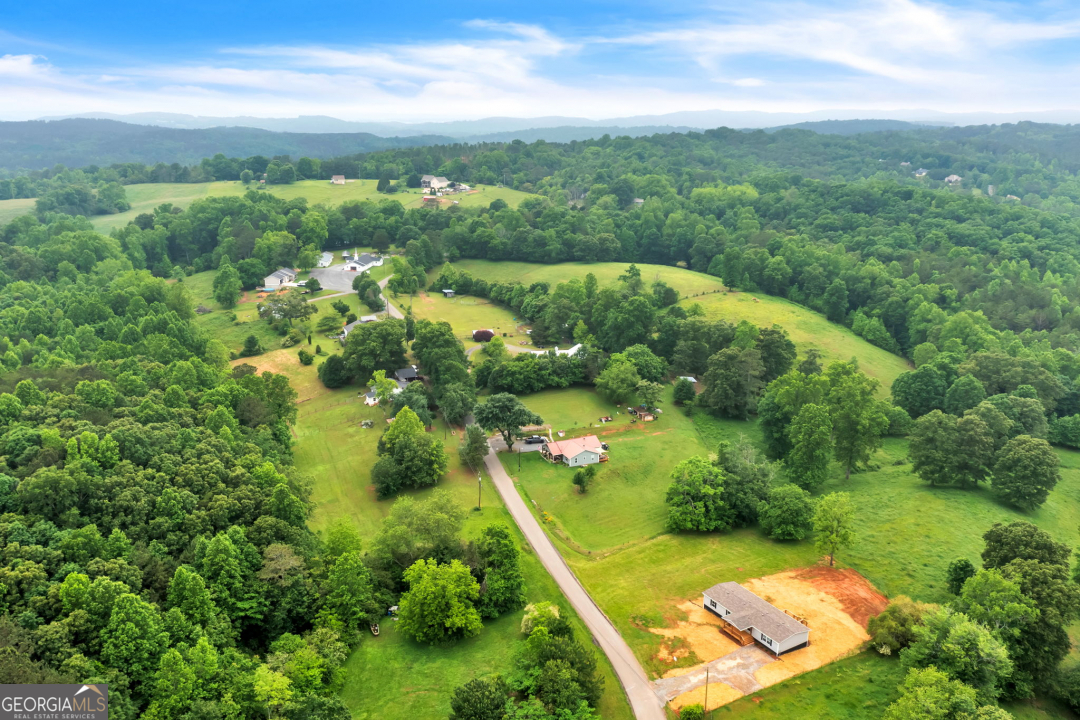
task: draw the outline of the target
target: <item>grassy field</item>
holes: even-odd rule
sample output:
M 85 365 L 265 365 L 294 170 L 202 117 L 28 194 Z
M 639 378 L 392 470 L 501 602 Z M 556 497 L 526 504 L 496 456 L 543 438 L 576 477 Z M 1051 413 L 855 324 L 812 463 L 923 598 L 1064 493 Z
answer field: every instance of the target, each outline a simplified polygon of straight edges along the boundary
M 195 200 L 208 197 L 242 195 L 256 186 L 246 186 L 236 180 L 206 183 L 153 183 L 129 185 L 125 189 L 131 209 L 120 214 L 97 216 L 91 219 L 96 229 L 105 233 L 125 225 L 141 213 L 150 212 L 162 203 L 171 203 L 184 209 Z M 375 180 L 358 180 L 342 186 L 332 185 L 326 181 L 302 181 L 287 185 L 270 185 L 266 191 L 285 199 L 306 198 L 310 204 L 336 205 L 349 200 L 380 200 L 389 198 L 400 202 L 406 207 L 419 207 L 423 202 L 421 192 L 414 190 L 388 195 L 377 193 Z M 462 207 L 485 206 L 497 199 L 502 199 L 514 207 L 529 195 L 519 191 L 491 186 L 476 186 L 477 192 L 453 197 Z M 0 200 L 0 224 L 33 209 L 33 200 Z M 443 205 L 453 202 L 448 199 Z
M 683 306 L 699 302 L 709 319 L 724 319 L 735 323 L 745 320 L 761 326 L 781 325 L 802 353 L 810 346 L 818 347 L 826 360 L 846 360 L 857 357 L 864 372 L 882 382 L 882 395 L 886 394 L 896 376 L 913 367 L 904 359 L 870 344 L 843 326 L 831 323 L 818 313 L 782 299 L 762 294 L 724 292 L 720 278 L 675 267 L 640 264 L 642 278 L 648 283 L 659 279 L 680 291 Z M 582 278 L 590 272 L 596 276 L 601 286 L 614 282 L 626 271 L 627 263 L 568 263 L 549 265 L 515 262 L 496 262 L 480 260 L 462 260 L 454 266 L 491 281 L 549 282 L 553 285 L 571 278 Z
M 508 282 L 516 280 L 526 284 L 537 282 L 549 282 L 552 286 L 572 278 L 583 279 L 589 272 L 595 275 L 601 287 L 615 282 L 619 276 L 625 273 L 629 263 L 608 262 L 604 263 L 564 263 L 551 265 L 508 261 L 462 260 L 453 264 L 456 268 L 469 271 L 473 276 L 492 281 Z M 643 264 L 638 263 L 642 278 L 647 285 L 659 279 L 678 290 L 685 297 L 720 291 L 723 286 L 719 278 L 671 266 Z
M 35 205 L 35 199 L 10 199 L 0 201 L 0 227 L 18 217 L 33 212 Z
M 502 459 L 509 473 L 517 477 L 524 492 L 543 510 L 555 519 L 548 525 L 583 552 L 602 552 L 628 543 L 646 540 L 663 533 L 666 514 L 664 499 L 671 471 L 678 462 L 691 455 L 709 452 L 698 436 L 691 421 L 681 412 L 670 408 L 671 390 L 669 386 L 663 407 L 669 409 L 654 423 L 630 423 L 625 409 L 618 416 L 616 408 L 591 390 L 575 389 L 542 392 L 522 398 L 525 403 L 558 430 L 567 430 L 569 437 L 594 433 L 610 445 L 610 462 L 603 464 L 587 494 L 581 496 L 571 482 L 572 469 L 548 463 L 537 453 L 522 453 L 520 471 L 515 456 L 504 455 Z M 610 415 L 616 420 L 602 428 L 588 428 L 601 416 Z
M 743 320 L 762 326 L 779 325 L 785 329 L 801 353 L 811 346 L 818 347 L 825 360 L 849 360 L 853 357 L 858 358 L 862 371 L 881 382 L 883 394 L 887 393 L 898 374 L 914 368 L 907 360 L 869 343 L 841 325 L 829 322 L 823 315 L 786 300 L 762 294 L 740 293 L 719 293 L 681 301 L 684 306 L 697 302 L 701 305 L 710 319 L 723 319 L 736 323 Z
M 364 405 L 359 386 L 328 391 L 317 378 L 318 359 L 312 366 L 300 366 L 296 354 L 298 348 L 288 348 L 241 360 L 262 369 L 285 374 L 298 393 L 298 420 L 294 429 L 295 466 L 311 478 L 315 510 L 309 524 L 317 533 L 341 516 L 350 519 L 367 540 L 375 536 L 393 501 L 376 499 L 368 477 L 385 420 L 382 410 Z M 485 630 L 476 638 L 447 647 L 422 646 L 397 634 L 392 623 L 386 623 L 379 638 L 367 638 L 350 658 L 346 667 L 348 675 L 342 695 L 355 718 L 398 720 L 445 717 L 449 711 L 449 697 L 454 687 L 478 676 L 507 672 L 518 644 L 521 610 L 485 624 Z M 440 483 L 463 507 L 476 508 L 479 489 L 482 511 L 471 510 L 464 528 L 465 537 L 475 537 L 488 522 L 501 521 L 513 528 L 523 552 L 522 561 L 530 602 L 549 600 L 559 603 L 585 639 L 587 632 L 519 533 L 486 475 L 479 487 L 475 473 L 461 466 L 455 450 L 459 437 L 439 419 L 432 432 L 445 438 L 451 469 Z M 600 661 L 606 690 L 599 710 L 605 719 L 630 720 L 631 712 L 608 662 Z M 362 420 L 374 420 L 373 429 L 362 429 Z M 423 499 L 431 490 L 410 493 Z
M 504 465 L 530 499 L 575 573 L 622 633 L 648 670 L 659 675 L 668 667 L 655 658 L 661 639 L 645 628 L 671 624 L 683 617 L 677 605 L 718 581 L 748 579 L 818 562 L 812 542 L 774 542 L 754 528 L 719 534 L 666 534 L 664 498 L 671 466 L 686 457 L 714 451 L 718 441 L 745 438 L 760 445 L 761 436 L 757 423 L 719 420 L 698 412 L 690 419 L 677 409 L 669 409 L 656 424 L 634 427 L 618 417 L 604 438 L 611 445 L 610 462 L 603 465 L 589 493 L 581 496 L 570 483 L 571 471 L 548 464 L 533 453 L 518 457 L 504 456 Z M 1072 547 L 1080 543 L 1080 453 L 1061 450 L 1062 480 L 1045 505 L 1033 513 L 1020 512 L 997 501 L 988 488 L 971 491 L 929 487 L 915 476 L 906 460 L 907 440 L 890 438 L 874 459 L 871 468 L 846 480 L 837 466 L 822 492 L 849 491 L 858 509 L 855 546 L 838 557 L 839 564 L 857 569 L 886 595 L 905 594 L 924 601 L 947 602 L 944 581 L 946 567 L 956 557 L 967 557 L 978 565 L 983 533 L 994 523 L 1028 519 Z M 754 695 L 763 702 L 741 701 L 714 715 L 790 717 L 797 711 L 806 717 L 875 718 L 895 695 L 895 681 L 877 659 L 862 655 Z M 525 396 L 526 404 L 576 435 L 584 434 L 603 402 L 590 390 L 576 389 Z M 1055 705 L 1022 704 L 1010 709 L 1023 718 L 1064 718 L 1073 716 Z M 870 673 L 886 686 L 868 684 Z
M 450 323 L 456 336 L 469 348 L 479 345 L 472 340 L 473 331 L 479 329 L 491 329 L 501 336 L 505 334 L 504 342 L 509 346 L 534 348 L 529 336 L 518 328 L 523 321 L 516 321 L 512 312 L 500 304 L 481 298 L 470 296 L 458 296 L 447 300 L 440 292 L 420 292 L 411 302 L 413 313 L 417 318 L 435 321 L 446 321 Z M 403 297 L 396 301 L 403 311 L 408 306 L 409 298 Z

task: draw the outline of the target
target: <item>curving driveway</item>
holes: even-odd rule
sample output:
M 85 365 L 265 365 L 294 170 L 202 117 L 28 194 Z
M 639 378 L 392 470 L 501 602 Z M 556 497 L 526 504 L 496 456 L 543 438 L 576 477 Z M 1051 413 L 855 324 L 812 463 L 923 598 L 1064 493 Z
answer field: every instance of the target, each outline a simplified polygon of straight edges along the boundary
M 637 720 L 666 720 L 666 714 L 643 669 L 624 639 L 587 593 L 530 511 L 494 451 L 485 457 L 485 465 L 506 507 L 539 558 L 590 631 L 595 641 L 609 659 L 624 690 Z
M 332 290 L 342 293 L 353 293 L 352 284 L 353 280 L 357 277 L 357 273 L 345 271 L 343 264 L 326 268 L 315 268 L 310 271 L 310 276 L 318 279 L 323 288 Z M 384 292 L 383 297 L 389 317 L 400 319 L 404 318 L 403 313 L 390 303 Z M 392 274 L 378 282 L 380 288 L 384 290 Z

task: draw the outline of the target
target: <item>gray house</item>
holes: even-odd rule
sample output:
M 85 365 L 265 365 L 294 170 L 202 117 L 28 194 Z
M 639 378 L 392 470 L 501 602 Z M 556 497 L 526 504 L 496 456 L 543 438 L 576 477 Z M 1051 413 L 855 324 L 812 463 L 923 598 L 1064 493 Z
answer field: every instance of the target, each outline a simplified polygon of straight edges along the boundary
M 767 649 L 777 655 L 804 647 L 809 644 L 809 630 L 807 626 L 735 582 L 731 581 L 716 585 L 703 592 L 703 606 L 740 631 L 748 633 Z

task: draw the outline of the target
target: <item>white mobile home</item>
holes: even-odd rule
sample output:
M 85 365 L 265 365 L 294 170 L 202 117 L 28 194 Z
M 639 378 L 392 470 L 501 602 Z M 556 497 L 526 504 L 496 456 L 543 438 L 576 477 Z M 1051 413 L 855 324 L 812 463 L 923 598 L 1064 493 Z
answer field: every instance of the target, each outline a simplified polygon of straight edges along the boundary
M 765 648 L 777 655 L 804 647 L 809 644 L 809 627 L 735 582 L 730 581 L 716 585 L 703 592 L 703 606 L 740 631 L 748 633 Z

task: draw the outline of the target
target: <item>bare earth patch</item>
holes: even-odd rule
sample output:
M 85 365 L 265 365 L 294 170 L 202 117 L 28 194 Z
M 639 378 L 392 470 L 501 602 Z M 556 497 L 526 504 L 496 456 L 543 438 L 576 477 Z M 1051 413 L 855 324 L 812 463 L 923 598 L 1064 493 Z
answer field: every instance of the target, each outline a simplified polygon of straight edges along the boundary
M 705 702 L 705 686 L 708 682 L 708 709 L 713 709 L 745 695 L 822 666 L 854 652 L 867 640 L 866 626 L 868 618 L 882 612 L 888 600 L 854 570 L 822 567 L 808 567 L 748 580 L 742 585 L 779 608 L 802 618 L 811 631 L 809 646 L 775 657 L 757 644 L 740 647 L 720 631 L 721 619 L 701 606 L 698 598 L 677 605 L 688 617 L 663 628 L 649 628 L 651 632 L 669 639 L 661 650 L 678 637 L 677 646 L 686 647 L 702 660 L 700 665 L 671 669 L 652 685 L 659 698 L 677 709 L 689 704 Z M 657 660 L 673 664 L 678 659 L 658 656 Z

